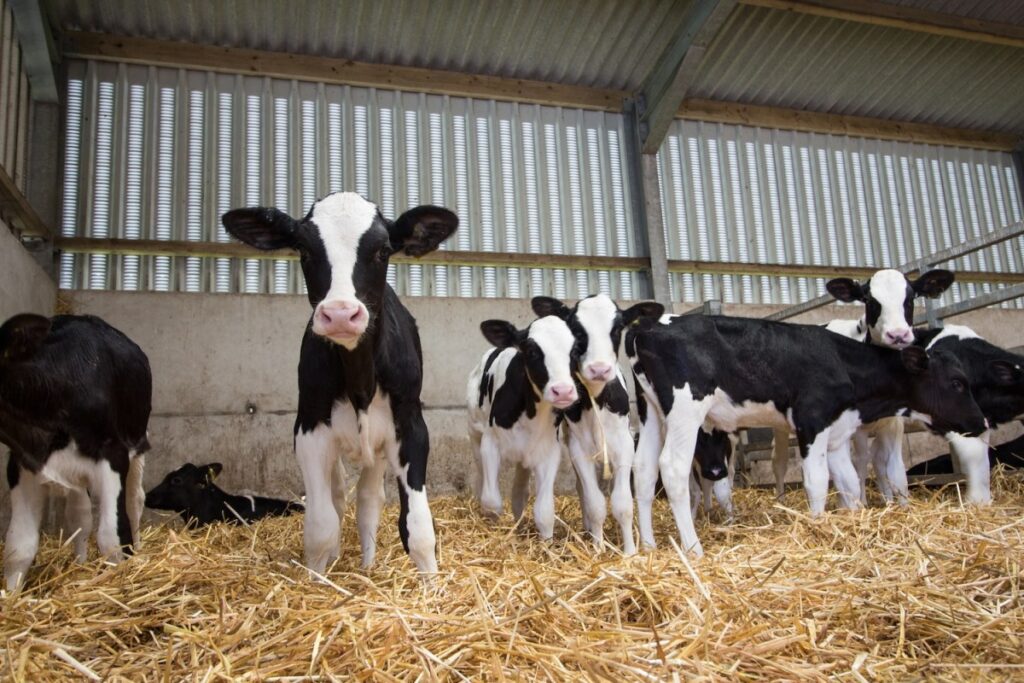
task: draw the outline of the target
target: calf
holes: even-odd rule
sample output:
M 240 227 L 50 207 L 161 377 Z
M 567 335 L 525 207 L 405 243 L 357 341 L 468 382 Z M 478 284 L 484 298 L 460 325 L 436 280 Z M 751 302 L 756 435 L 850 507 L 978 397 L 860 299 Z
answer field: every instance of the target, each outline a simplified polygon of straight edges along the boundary
M 137 540 L 143 501 L 141 481 L 145 452 L 149 449 L 147 426 L 151 407 L 152 381 L 148 358 L 134 342 L 96 316 L 56 316 L 51 319 L 23 313 L 8 320 L 0 328 L 0 439 L 11 451 L 6 470 L 13 509 L 5 543 L 4 572 L 8 591 L 19 587 L 36 554 L 46 494 L 44 484 L 69 495 L 65 513 L 70 532 L 75 532 L 75 553 L 84 562 L 92 523 L 91 494 L 98 502 L 97 546 L 105 559 L 118 562 Z
M 188 463 L 166 475 L 160 484 L 145 494 L 145 506 L 155 509 L 178 512 L 187 525 L 200 526 L 219 521 L 225 521 L 233 523 L 254 521 L 263 517 L 289 515 L 304 509 L 300 503 L 256 496 L 240 495 L 230 495 L 215 485 L 214 480 L 224 468 L 219 462 L 198 466 Z
M 477 497 L 484 512 L 492 516 L 500 516 L 503 506 L 497 480 L 502 460 L 516 464 L 511 503 L 514 516 L 518 519 L 525 509 L 528 482 L 532 471 L 535 481 L 534 516 L 538 532 L 543 539 L 552 538 L 554 522 L 554 483 L 561 456 L 561 447 L 557 437 L 557 411 L 567 409 L 579 399 L 573 375 L 580 369 L 575 337 L 565 322 L 556 316 L 546 316 L 535 321 L 524 330 L 517 330 L 509 321 L 489 320 L 480 324 L 483 335 L 495 348 L 488 350 L 468 378 L 467 391 L 469 435 L 478 463 Z
M 554 315 L 566 321 L 575 336 L 580 359 L 580 372 L 575 376 L 580 400 L 564 413 L 568 436 L 568 449 L 578 480 L 585 529 L 591 534 L 598 549 L 603 543 L 603 527 L 606 514 L 606 503 L 595 472 L 593 457 L 605 449 L 614 476 L 611 498 L 612 514 L 619 523 L 624 553 L 630 556 L 636 552 L 633 534 L 633 501 L 630 483 L 634 450 L 629 427 L 629 399 L 624 380 L 618 366 L 618 353 L 623 329 L 642 317 L 659 318 L 665 307 L 654 302 L 641 302 L 622 311 L 607 295 L 599 294 L 581 300 L 571 309 L 559 300 L 548 297 L 534 297 L 531 307 L 538 316 Z
M 376 549 L 376 533 L 384 501 L 383 476 L 388 464 L 397 479 L 400 503 L 399 534 L 404 547 L 421 573 L 436 572 L 435 535 L 425 487 L 429 442 L 421 407 L 422 353 L 415 321 L 385 280 L 390 256 L 395 252 L 417 257 L 436 249 L 457 228 L 458 218 L 446 209 L 427 205 L 410 209 L 393 221 L 386 220 L 375 205 L 354 193 L 336 192 L 316 202 L 300 221 L 275 208 L 235 209 L 221 218 L 229 234 L 264 251 L 287 248 L 298 251 L 313 313 L 303 335 L 298 368 L 299 396 L 293 443 L 306 488 L 306 513 L 304 523 L 305 562 L 310 569 L 321 574 L 339 554 L 340 522 L 344 507 L 344 467 L 341 456 L 363 464 L 358 485 L 357 521 L 365 569 L 373 563 Z
M 914 300 L 919 297 L 936 298 L 946 291 L 955 279 L 953 272 L 941 269 L 933 269 L 912 280 L 893 268 L 878 271 L 862 284 L 850 278 L 834 278 L 826 284 L 827 291 L 838 300 L 846 303 L 861 302 L 865 304 L 865 314 L 858 320 L 833 320 L 824 327 L 830 331 L 856 340 L 894 349 L 904 348 L 914 342 L 912 332 Z M 902 465 L 901 447 L 903 432 L 903 420 L 893 416 L 859 428 L 853 438 L 853 462 L 858 474 L 859 486 L 855 489 L 841 491 L 841 499 L 846 507 L 855 507 L 858 501 L 866 502 L 865 483 L 869 461 L 874 461 L 877 481 L 884 493 L 894 489 L 900 493 L 900 502 L 905 503 L 907 494 L 906 477 Z M 789 432 L 779 428 L 775 433 L 773 460 L 777 496 L 784 492 L 784 480 L 789 457 Z M 876 436 L 873 446 L 869 450 L 869 437 Z M 843 480 L 834 476 L 837 483 Z
M 646 430 L 642 431 L 637 467 L 654 452 L 658 467 L 643 462 L 644 471 L 660 469 L 684 547 L 700 554 L 702 549 L 693 528 L 688 485 L 697 433 L 703 424 L 731 433 L 740 427 L 785 426 L 795 429 L 804 465 L 804 483 L 813 516 L 823 513 L 828 484 L 827 451 L 847 449 L 850 436 L 859 425 L 887 415 L 910 413 L 939 432 L 981 433 L 986 422 L 972 396 L 959 362 L 944 350 L 929 354 L 917 346 L 899 352 L 849 340 L 817 326 L 793 325 L 762 320 L 708 316 L 677 316 L 666 325 L 643 325 L 627 332 L 626 350 L 646 399 L 665 425 L 665 441 L 660 453 L 644 445 Z M 653 546 L 650 520 L 641 519 L 641 540 Z M 638 488 L 653 489 L 654 477 L 638 477 Z M 848 459 L 841 477 L 857 478 Z M 649 499 L 654 491 L 643 492 Z
M 926 347 L 929 353 L 943 352 L 954 355 L 963 366 L 971 391 L 988 422 L 988 426 L 993 428 L 1016 419 L 1024 413 L 1024 357 L 1004 350 L 984 340 L 968 327 L 957 325 L 949 325 L 942 328 L 918 332 L 917 343 Z M 947 438 L 959 461 L 967 482 L 967 501 L 978 504 L 991 503 L 988 435 L 978 438 L 949 432 Z M 898 467 L 904 467 L 901 459 Z

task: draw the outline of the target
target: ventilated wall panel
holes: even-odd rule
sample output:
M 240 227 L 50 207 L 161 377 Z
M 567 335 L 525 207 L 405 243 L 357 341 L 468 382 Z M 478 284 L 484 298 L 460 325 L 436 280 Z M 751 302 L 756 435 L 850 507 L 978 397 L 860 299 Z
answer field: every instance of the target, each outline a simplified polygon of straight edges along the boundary
M 401 295 L 527 297 L 543 293 L 571 299 L 600 291 L 625 299 L 640 295 L 638 273 L 503 267 L 501 253 L 633 256 L 636 252 L 625 182 L 621 116 L 596 112 L 124 64 L 74 61 L 68 64 L 66 158 L 61 226 L 63 236 L 222 242 L 228 240 L 218 219 L 228 208 L 271 204 L 301 218 L 316 198 L 341 189 L 356 191 L 375 202 L 389 218 L 418 203 L 444 204 L 457 212 L 462 226 L 444 249 L 495 252 L 494 263 L 482 267 L 393 265 L 388 279 Z M 296 261 L 91 255 L 63 257 L 60 280 L 63 288 L 142 289 L 165 291 L 301 293 L 302 277 Z

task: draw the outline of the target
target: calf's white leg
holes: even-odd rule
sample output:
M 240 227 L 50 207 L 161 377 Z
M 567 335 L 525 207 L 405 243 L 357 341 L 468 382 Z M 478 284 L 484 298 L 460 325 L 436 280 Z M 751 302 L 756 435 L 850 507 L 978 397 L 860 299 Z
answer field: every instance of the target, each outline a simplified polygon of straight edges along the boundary
M 325 572 L 328 562 L 337 557 L 340 551 L 340 519 L 333 504 L 332 483 L 333 472 L 337 456 L 337 448 L 334 435 L 326 424 L 320 424 L 308 432 L 299 431 L 295 436 L 295 451 L 304 482 L 306 494 L 306 504 L 303 527 L 304 537 L 304 559 L 308 569 L 321 574 Z
M 688 385 L 676 390 L 672 410 L 666 417 L 666 428 L 665 445 L 659 457 L 659 467 L 662 479 L 679 532 L 683 549 L 700 557 L 703 553 L 703 549 L 695 531 L 690 505 L 690 494 L 689 483 L 698 433 L 709 409 L 711 398 L 707 397 L 699 401 L 694 399 Z
M 603 543 L 603 528 L 606 515 L 606 506 L 603 492 L 601 491 L 594 465 L 577 438 L 570 437 L 569 450 L 570 458 L 576 473 L 581 505 L 581 509 L 585 528 L 592 536 L 596 549 L 601 550 Z
M 69 488 L 65 503 L 65 531 L 69 536 L 74 534 L 74 550 L 77 561 L 85 563 L 88 558 L 88 542 L 92 529 L 92 504 L 87 488 Z
M 547 457 L 543 458 L 534 470 L 535 486 L 534 515 L 536 527 L 541 538 L 548 541 L 553 537 L 554 519 L 554 484 L 560 459 L 561 449 L 556 445 L 552 445 Z
M 661 422 L 653 407 L 648 405 L 647 419 L 641 426 L 638 443 L 636 448 L 634 462 L 634 481 L 638 515 L 638 525 L 641 547 L 654 549 L 656 545 L 653 529 L 652 510 L 658 473 L 658 461 L 662 446 Z
M 517 463 L 515 467 L 512 485 L 510 495 L 510 503 L 514 519 L 518 521 L 522 516 L 525 510 L 528 499 L 531 472 L 521 464 Z
M 904 432 L 903 419 L 894 418 L 889 420 L 876 431 L 876 435 L 872 448 L 872 458 L 879 487 L 887 502 L 895 501 L 901 505 L 908 505 L 909 490 L 904 463 L 902 457 L 902 444 Z
M 860 482 L 861 502 L 866 505 L 866 485 L 868 474 L 868 470 L 871 457 L 870 444 L 870 437 L 864 428 L 858 428 L 851 439 L 851 458 L 858 477 Z
M 990 474 L 988 454 L 988 432 L 981 437 L 969 437 L 949 432 L 946 436 L 952 448 L 955 455 L 959 460 L 961 469 L 965 476 L 967 485 L 967 501 L 979 505 L 990 505 L 992 501 L 990 486 Z
M 861 507 L 861 492 L 859 476 L 851 461 L 850 454 L 850 441 L 844 438 L 840 443 L 836 444 L 834 449 L 827 450 L 827 459 L 828 467 L 840 498 L 840 504 L 847 509 L 857 509 Z
M 134 549 L 139 550 L 141 541 L 140 530 L 141 518 L 145 503 L 145 492 L 143 486 L 143 478 L 145 463 L 145 455 L 132 456 L 130 453 L 129 466 L 126 483 L 126 503 Z
M 45 492 L 38 476 L 24 469 L 19 469 L 18 484 L 10 490 L 11 510 L 11 518 L 5 540 L 4 555 L 4 573 L 7 591 L 15 591 L 23 582 L 38 550 L 39 536 L 45 498 Z
M 627 424 L 624 420 L 620 429 L 609 438 L 610 456 L 615 464 L 613 486 L 611 496 L 611 512 L 619 525 L 622 541 L 622 550 L 625 555 L 630 556 L 636 553 L 636 547 L 633 531 L 633 497 L 630 485 L 630 477 L 633 461 L 633 445 Z
M 803 461 L 803 481 L 812 517 L 818 517 L 824 512 L 827 498 L 829 477 L 827 458 L 828 428 L 813 436 L 813 440 L 806 447 L 806 455 Z
M 107 561 L 119 562 L 123 557 L 118 531 L 117 504 L 122 485 L 121 477 L 111 466 L 108 460 L 100 460 L 95 464 L 90 475 L 89 490 L 95 493 L 97 500 L 98 519 L 96 535 L 97 545 L 100 553 Z
M 376 544 L 376 537 L 381 514 L 385 501 L 385 494 L 383 484 L 383 480 L 386 463 L 383 458 L 376 457 L 369 463 L 364 463 L 357 486 L 357 525 L 362 553 L 362 568 L 366 569 L 372 566 L 375 558 Z
M 496 519 L 502 514 L 503 504 L 498 482 L 500 463 L 500 453 L 494 439 L 488 434 L 484 434 L 481 439 L 479 455 L 480 471 L 480 486 L 479 501 L 483 514 Z

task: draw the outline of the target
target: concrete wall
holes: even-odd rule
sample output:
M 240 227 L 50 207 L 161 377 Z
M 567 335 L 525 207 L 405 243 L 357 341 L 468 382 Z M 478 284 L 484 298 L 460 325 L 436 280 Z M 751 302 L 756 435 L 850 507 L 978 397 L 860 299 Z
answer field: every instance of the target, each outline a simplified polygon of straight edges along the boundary
M 137 341 L 149 355 L 154 373 L 154 412 L 151 424 L 153 455 L 148 459 L 146 485 L 154 485 L 167 472 L 185 462 L 222 461 L 226 466 L 220 483 L 228 489 L 248 489 L 272 495 L 298 495 L 304 487 L 292 453 L 291 435 L 297 394 L 295 374 L 300 338 L 311 309 L 304 297 L 257 295 L 208 295 L 81 291 L 68 294 L 74 311 L 102 316 Z M 469 494 L 474 467 L 465 433 L 465 379 L 487 347 L 477 327 L 484 318 L 506 318 L 522 326 L 532 318 L 526 300 L 503 300 L 408 298 L 406 303 L 418 321 L 425 356 L 424 405 L 432 446 L 428 481 L 432 493 Z M 1012 347 L 1024 343 L 1024 312 L 992 309 L 957 318 L 997 344 Z M 908 443 L 908 460 L 917 461 L 945 449 L 945 442 L 915 435 Z M 799 319 L 804 322 L 818 322 L 840 317 L 855 317 L 860 308 L 836 305 L 819 309 Z M 763 316 L 778 308 L 769 306 L 726 306 L 726 314 Z M 572 476 L 563 476 L 558 483 L 563 491 L 572 490 Z
M 29 312 L 45 315 L 53 315 L 57 290 L 55 284 L 47 275 L 29 252 L 26 251 L 4 223 L 0 220 L 0 324 L 15 314 Z M 6 482 L 6 476 L 2 476 L 4 482 L 0 487 L 0 529 L 5 529 L 10 515 L 9 494 Z M 7 448 L 0 444 L 0 460 L 6 473 Z

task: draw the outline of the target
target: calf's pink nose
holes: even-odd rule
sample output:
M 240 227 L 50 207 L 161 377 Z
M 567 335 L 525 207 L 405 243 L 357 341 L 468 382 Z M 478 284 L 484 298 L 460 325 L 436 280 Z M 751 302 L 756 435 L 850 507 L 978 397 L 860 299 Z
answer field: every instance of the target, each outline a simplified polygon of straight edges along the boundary
M 588 366 L 587 371 L 591 379 L 596 380 L 607 380 L 611 378 L 613 368 L 610 364 L 597 362 L 599 363 L 593 363 Z
M 912 340 L 912 331 L 908 329 L 903 330 L 887 331 L 885 334 L 886 339 L 891 343 L 910 343 Z
M 339 301 L 335 302 L 324 302 L 317 308 L 315 321 L 323 334 L 332 335 L 345 335 L 360 334 L 365 329 L 367 314 L 364 308 L 355 302 Z
M 573 401 L 577 398 L 575 386 L 573 384 L 564 383 L 551 386 L 552 401 L 559 402 L 564 402 Z

